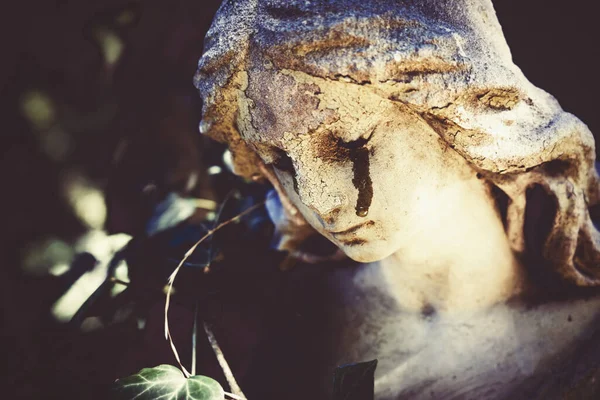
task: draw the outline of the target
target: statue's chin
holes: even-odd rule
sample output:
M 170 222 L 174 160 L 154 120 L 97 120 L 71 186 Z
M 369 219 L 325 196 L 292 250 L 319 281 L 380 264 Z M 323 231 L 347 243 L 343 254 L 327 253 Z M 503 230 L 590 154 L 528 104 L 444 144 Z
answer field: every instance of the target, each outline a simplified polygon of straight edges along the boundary
M 350 258 L 355 261 L 362 263 L 370 263 L 382 260 L 390 256 L 394 251 L 386 242 L 369 242 L 352 245 L 345 245 L 343 244 L 339 245 L 340 249 Z

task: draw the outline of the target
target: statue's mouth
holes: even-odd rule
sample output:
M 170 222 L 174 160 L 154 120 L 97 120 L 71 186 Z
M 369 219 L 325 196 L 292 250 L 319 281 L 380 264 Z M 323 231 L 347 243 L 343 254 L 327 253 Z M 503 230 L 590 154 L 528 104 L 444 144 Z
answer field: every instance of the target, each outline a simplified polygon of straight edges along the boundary
M 354 233 L 360 229 L 365 227 L 374 225 L 374 221 L 370 220 L 365 222 L 351 227 L 343 230 L 331 230 L 329 231 L 334 237 L 339 238 L 339 237 L 348 235 Z

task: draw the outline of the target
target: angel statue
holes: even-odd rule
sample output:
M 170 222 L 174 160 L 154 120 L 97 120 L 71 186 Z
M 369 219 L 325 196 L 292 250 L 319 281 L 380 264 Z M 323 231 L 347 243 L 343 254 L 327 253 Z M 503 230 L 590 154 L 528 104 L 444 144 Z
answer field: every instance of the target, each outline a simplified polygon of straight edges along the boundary
M 332 369 L 338 364 L 379 359 L 375 380 L 376 399 L 458 399 L 551 398 L 563 392 L 554 376 L 593 335 L 600 304 L 600 234 L 593 221 L 600 201 L 599 179 L 595 167 L 595 140 L 583 121 L 563 110 L 554 97 L 531 84 L 514 63 L 490 0 L 224 0 L 207 35 L 195 82 L 204 102 L 201 132 L 228 145 L 236 174 L 255 180 L 269 180 L 275 189 L 282 216 L 274 222 L 282 234 L 281 247 L 293 252 L 302 240 L 316 231 L 349 257 L 343 267 L 324 267 L 323 281 L 328 293 L 320 308 L 328 329 L 320 327 L 309 341 L 319 350 L 320 362 L 306 367 L 306 376 L 322 376 L 322 383 L 290 380 L 286 399 L 326 399 Z

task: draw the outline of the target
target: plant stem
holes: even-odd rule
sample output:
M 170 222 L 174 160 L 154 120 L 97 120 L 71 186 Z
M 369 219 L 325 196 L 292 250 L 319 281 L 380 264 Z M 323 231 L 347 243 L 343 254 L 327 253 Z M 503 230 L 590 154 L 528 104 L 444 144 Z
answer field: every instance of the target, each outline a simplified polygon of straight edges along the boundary
M 165 337 L 168 341 L 174 356 L 185 377 L 189 378 L 191 375 L 183 365 L 181 361 L 169 329 L 168 313 L 175 279 L 179 271 L 186 261 L 203 241 L 225 226 L 233 222 L 238 221 L 244 216 L 264 205 L 264 201 L 254 205 L 230 219 L 221 223 L 213 229 L 209 231 L 188 250 L 178 265 L 168 279 L 166 294 L 164 313 L 164 331 Z
M 192 376 L 196 375 L 196 367 L 197 345 L 197 330 L 198 308 L 198 302 L 197 300 L 195 304 L 194 317 L 193 325 L 192 342 L 192 347 L 191 374 Z
M 225 395 L 232 398 L 236 400 L 247 400 L 243 397 L 241 397 L 234 394 L 233 393 L 225 392 Z
M 209 342 L 222 369 L 231 391 L 234 396 L 231 397 L 238 399 L 246 400 L 246 397 L 237 383 L 221 349 L 216 340 L 214 334 L 206 322 L 204 322 L 203 325 Z
M 118 279 L 111 276 L 110 281 L 113 283 L 119 284 L 125 286 L 129 286 L 129 283 Z

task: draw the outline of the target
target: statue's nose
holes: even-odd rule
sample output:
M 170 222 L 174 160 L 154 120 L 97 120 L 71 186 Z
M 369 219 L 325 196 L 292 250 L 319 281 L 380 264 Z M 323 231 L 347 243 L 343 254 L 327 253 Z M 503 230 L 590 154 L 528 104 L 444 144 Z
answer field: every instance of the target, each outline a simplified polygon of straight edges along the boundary
M 302 203 L 310 209 L 323 221 L 324 225 L 330 225 L 348 209 L 350 202 L 348 196 L 352 194 L 352 172 L 351 167 L 344 165 L 339 165 L 323 163 L 315 163 L 310 160 L 303 163 L 298 163 L 296 171 L 297 183 L 297 192 Z
M 349 204 L 347 197 L 341 189 L 340 182 L 335 182 L 337 179 L 332 179 L 332 182 L 324 182 L 323 177 L 317 176 L 318 179 L 300 179 L 298 183 L 299 189 L 298 193 L 302 203 L 315 213 L 325 224 L 329 225 L 334 223 L 336 219 Z M 342 179 L 340 176 L 337 180 Z
M 325 224 L 333 224 L 342 211 L 347 202 L 345 200 L 345 196 L 341 194 L 324 194 L 321 198 L 317 198 L 309 202 L 307 206 L 311 209 L 322 219 Z

